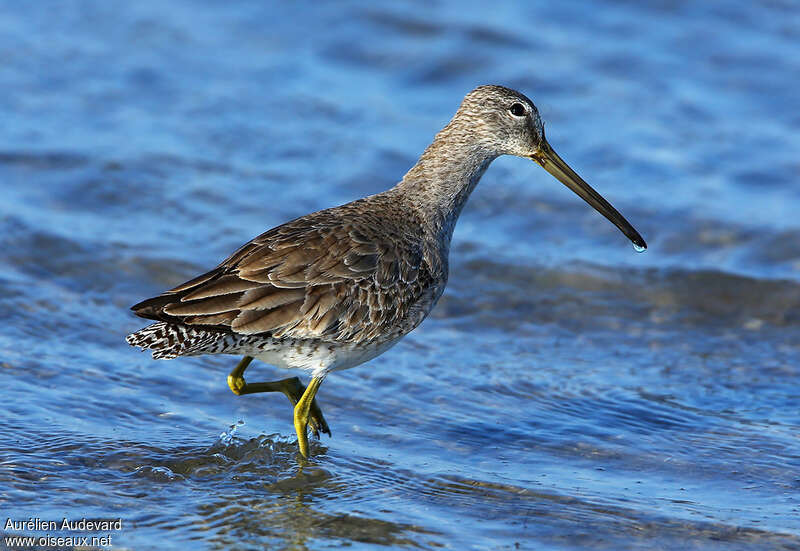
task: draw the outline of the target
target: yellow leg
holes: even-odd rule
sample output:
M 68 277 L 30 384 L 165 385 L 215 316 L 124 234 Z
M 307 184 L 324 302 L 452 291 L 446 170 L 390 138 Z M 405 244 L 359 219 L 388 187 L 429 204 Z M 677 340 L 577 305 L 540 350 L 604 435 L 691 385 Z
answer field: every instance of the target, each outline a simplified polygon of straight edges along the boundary
M 309 420 L 309 412 L 319 387 L 323 380 L 323 377 L 313 377 L 302 396 L 294 408 L 294 423 L 298 439 L 298 443 L 300 452 L 306 459 L 308 456 L 308 446 L 307 427 Z
M 227 381 L 232 392 L 238 396 L 249 394 L 265 392 L 283 392 L 294 406 L 301 401 L 307 390 L 298 377 L 294 377 L 272 382 L 265 382 L 247 383 L 243 375 L 253 358 L 246 355 L 228 376 Z M 311 404 L 309 409 L 310 415 L 307 414 L 307 422 L 310 426 L 315 437 L 319 438 L 319 431 L 331 435 L 330 429 L 316 401 L 312 395 Z
M 242 359 L 227 377 L 227 382 L 232 392 L 238 396 L 244 393 L 242 392 L 246 385 L 245 379 L 243 377 L 244 372 L 252 361 L 254 357 L 244 356 Z

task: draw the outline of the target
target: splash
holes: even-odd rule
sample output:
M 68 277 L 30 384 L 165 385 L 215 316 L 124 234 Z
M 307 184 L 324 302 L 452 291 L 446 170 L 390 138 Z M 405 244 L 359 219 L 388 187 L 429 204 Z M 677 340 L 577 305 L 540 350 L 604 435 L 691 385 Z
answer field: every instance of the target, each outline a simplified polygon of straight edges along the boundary
M 245 425 L 244 421 L 240 419 L 235 423 L 231 425 L 227 431 L 223 431 L 219 436 L 218 441 L 223 445 L 227 447 L 231 444 L 234 438 L 236 432 L 239 427 Z

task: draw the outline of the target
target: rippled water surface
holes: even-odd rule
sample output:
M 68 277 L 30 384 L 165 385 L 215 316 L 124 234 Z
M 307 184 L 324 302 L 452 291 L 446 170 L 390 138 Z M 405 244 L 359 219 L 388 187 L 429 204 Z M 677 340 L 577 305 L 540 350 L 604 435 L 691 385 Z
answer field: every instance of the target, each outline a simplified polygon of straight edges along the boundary
M 0 399 L 3 411 L 0 444 L 0 519 L 123 518 L 112 547 L 120 549 L 800 549 L 800 161 L 800 8 L 793 2 L 436 3 L 336 4 L 143 2 L 7 2 L 0 10 L 0 243 Z M 625 214 L 647 239 L 651 250 L 639 255 L 616 229 L 533 163 L 511 158 L 496 160 L 474 193 L 455 232 L 449 288 L 429 319 L 394 349 L 366 365 L 328 377 L 318 396 L 334 437 L 312 442 L 312 460 L 299 466 L 289 401 L 279 395 L 233 396 L 224 382 L 234 357 L 205 357 L 156 362 L 125 344 L 124 335 L 142 326 L 127 307 L 206 270 L 249 238 L 288 219 L 386 189 L 401 177 L 471 88 L 492 81 L 518 88 L 537 101 L 554 149 Z M 271 366 L 255 363 L 247 375 L 261 381 L 286 376 Z M 6 534 L 43 536 L 46 532 L 5 530 Z

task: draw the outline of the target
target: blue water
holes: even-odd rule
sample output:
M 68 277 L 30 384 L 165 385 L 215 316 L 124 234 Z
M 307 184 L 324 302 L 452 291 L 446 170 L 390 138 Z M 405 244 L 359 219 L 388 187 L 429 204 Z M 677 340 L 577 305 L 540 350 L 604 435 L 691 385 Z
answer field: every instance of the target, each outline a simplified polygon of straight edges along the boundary
M 123 518 L 123 529 L 112 533 L 115 549 L 725 549 L 800 549 L 800 162 L 800 7 L 792 1 L 731 2 L 395 3 L 367 7 L 361 3 L 141 2 L 83 1 L 5 3 L 0 10 L 0 245 L 0 402 L 4 404 L 0 449 L 0 520 Z M 142 326 L 127 307 L 210 268 L 252 236 L 297 216 L 383 190 L 398 181 L 473 86 L 494 82 L 520 89 L 538 104 L 553 148 L 627 217 L 648 240 L 649 251 L 638 255 L 615 228 L 529 160 L 502 158 L 491 165 L 455 228 L 449 288 L 429 319 L 391 351 L 361 367 L 329 376 L 318 397 L 334 436 L 313 442 L 309 465 L 298 463 L 289 402 L 280 395 L 233 396 L 224 381 L 236 358 L 205 357 L 156 362 L 126 345 L 124 335 Z M 270 381 L 286 373 L 255 363 L 247 375 Z M 5 530 L 5 534 L 43 536 L 46 532 Z

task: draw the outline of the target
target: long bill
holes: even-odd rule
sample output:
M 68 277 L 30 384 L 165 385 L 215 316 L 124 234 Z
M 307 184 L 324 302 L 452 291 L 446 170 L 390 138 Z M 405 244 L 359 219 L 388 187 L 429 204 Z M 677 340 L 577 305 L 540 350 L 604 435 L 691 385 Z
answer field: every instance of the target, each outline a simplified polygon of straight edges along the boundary
M 599 212 L 620 229 L 622 233 L 631 240 L 636 250 L 641 251 L 645 250 L 647 246 L 643 238 L 621 214 L 596 191 L 568 166 L 566 162 L 558 156 L 549 144 L 545 141 L 542 145 L 539 152 L 530 157 L 551 174 Z

